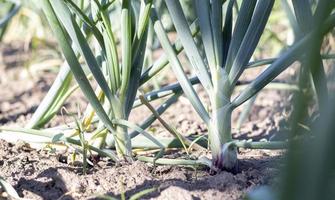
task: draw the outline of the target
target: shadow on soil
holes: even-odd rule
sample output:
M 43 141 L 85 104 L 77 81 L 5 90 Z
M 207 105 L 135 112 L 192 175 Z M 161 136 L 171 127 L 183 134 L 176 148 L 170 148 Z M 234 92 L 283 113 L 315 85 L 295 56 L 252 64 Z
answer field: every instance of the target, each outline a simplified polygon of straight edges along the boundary
M 46 200 L 49 199 L 56 199 L 71 200 L 75 199 L 70 196 L 72 195 L 67 193 L 70 191 L 68 191 L 65 183 L 58 173 L 58 172 L 57 168 L 55 168 L 51 167 L 32 179 L 20 178 L 16 186 L 14 187 L 17 189 L 18 193 L 20 196 L 24 196 L 23 191 L 28 191 L 37 195 Z M 44 181 L 38 181 L 35 179 L 41 179 Z
M 267 168 L 275 168 L 277 169 L 283 158 L 283 156 L 273 156 L 275 157 L 263 158 L 260 159 L 256 158 L 246 159 L 240 160 L 239 171 L 236 175 L 228 172 L 221 172 L 214 175 L 210 175 L 208 171 L 204 171 L 207 175 L 200 177 L 195 176 L 188 179 L 189 180 L 184 180 L 176 178 L 170 179 L 162 179 L 159 177 L 155 180 L 148 180 L 132 189 L 125 192 L 125 195 L 127 199 L 136 194 L 144 190 L 148 189 L 157 188 L 157 190 L 148 194 L 143 196 L 145 199 L 150 198 L 156 198 L 160 196 L 164 190 L 166 190 L 171 187 L 180 189 L 188 192 L 193 191 L 199 191 L 204 192 L 212 189 L 217 191 L 224 192 L 235 190 L 242 190 L 245 188 L 249 188 L 255 184 L 254 179 L 258 181 L 262 184 L 271 184 L 272 175 L 266 174 L 261 174 L 261 172 L 266 171 Z M 182 198 L 183 199 L 192 199 L 197 200 L 201 198 L 195 196 L 188 193 L 183 194 L 182 192 L 180 195 L 180 190 L 173 189 L 168 191 L 168 194 L 172 196 L 176 199 Z M 116 195 L 110 192 L 105 194 L 105 195 L 113 197 L 120 198 L 120 195 Z M 189 196 L 184 198 L 185 194 Z M 98 198 L 91 198 L 94 199 L 100 199 Z

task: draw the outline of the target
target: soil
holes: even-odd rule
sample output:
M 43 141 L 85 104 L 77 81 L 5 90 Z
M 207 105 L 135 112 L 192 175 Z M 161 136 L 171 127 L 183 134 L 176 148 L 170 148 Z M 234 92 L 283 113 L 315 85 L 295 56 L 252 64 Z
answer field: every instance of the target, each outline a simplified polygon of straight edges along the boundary
M 221 172 L 213 175 L 208 169 L 202 169 L 196 170 L 191 168 L 171 166 L 158 166 L 154 168 L 151 164 L 144 163 L 137 161 L 131 164 L 123 164 L 117 167 L 109 160 L 103 158 L 95 165 L 89 169 L 88 174 L 83 175 L 81 165 L 67 163 L 66 154 L 56 153 L 44 150 L 37 150 L 22 142 L 13 144 L 0 139 L 0 176 L 6 179 L 16 190 L 20 196 L 29 199 L 94 199 L 103 194 L 119 198 L 124 194 L 127 198 L 145 189 L 154 188 L 157 189 L 142 198 L 147 199 L 242 199 L 246 193 L 261 185 L 276 185 L 283 156 L 283 151 L 275 150 L 239 150 L 240 169 L 238 173 Z M 29 58 L 29 52 L 22 52 L 20 46 L 0 46 L 0 69 L 0 125 L 13 126 L 24 126 L 31 116 L 50 87 L 56 75 L 55 72 L 45 71 L 34 74 L 29 73 L 29 69 L 22 69 L 24 61 Z M 265 90 L 259 94 L 247 120 L 240 129 L 236 129 L 237 120 L 243 106 L 233 114 L 233 133 L 234 138 L 268 139 L 274 136 L 282 136 L 280 123 L 286 120 L 285 113 L 289 108 L 290 93 L 286 92 L 273 90 L 269 91 Z M 184 135 L 197 134 L 203 134 L 208 131 L 194 111 L 185 97 L 181 97 L 178 102 L 165 112 L 162 117 Z M 83 109 L 87 103 L 79 90 L 64 106 L 76 113 L 77 103 Z M 146 108 L 138 108 L 131 114 L 131 120 L 138 122 L 142 121 L 149 112 Z M 158 135 L 168 136 L 170 134 L 156 121 L 151 128 Z M 46 126 L 52 126 L 61 124 L 68 119 L 59 113 L 53 121 Z M 248 76 L 253 77 L 261 70 L 255 70 Z M 285 76 L 292 75 L 292 71 L 287 71 Z M 248 80 L 247 74 L 243 79 Z M 201 94 L 205 93 L 200 90 Z
M 5 177 L 15 188 L 20 196 L 29 199 L 94 199 L 98 195 L 107 194 L 114 197 L 119 197 L 122 192 L 128 197 L 146 189 L 157 188 L 156 191 L 145 196 L 146 199 L 241 199 L 245 193 L 259 185 L 271 184 L 279 172 L 277 166 L 281 153 L 277 151 L 257 151 L 253 150 L 241 152 L 240 157 L 241 162 L 240 167 L 241 171 L 235 175 L 226 171 L 215 175 L 210 175 L 208 170 L 200 170 L 196 171 L 189 168 L 170 166 L 159 166 L 155 168 L 151 165 L 137 161 L 131 164 L 125 164 L 121 166 L 114 166 L 107 160 L 99 161 L 94 167 L 90 169 L 87 175 L 83 175 L 81 167 L 72 165 L 65 163 L 61 155 L 54 155 L 44 151 L 37 151 L 19 143 L 15 145 L 0 140 L 0 170 L 1 168 L 0 176 Z

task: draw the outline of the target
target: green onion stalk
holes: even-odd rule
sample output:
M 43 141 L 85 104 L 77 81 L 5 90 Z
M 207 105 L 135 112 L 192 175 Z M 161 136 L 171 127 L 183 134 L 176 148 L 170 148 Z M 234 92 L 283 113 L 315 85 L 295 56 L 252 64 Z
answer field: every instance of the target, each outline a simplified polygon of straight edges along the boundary
M 237 155 L 236 148 L 232 145 L 228 145 L 232 141 L 231 130 L 231 117 L 233 109 L 231 105 L 230 100 L 232 90 L 227 80 L 227 76 L 224 69 L 219 68 L 216 72 L 212 77 L 213 83 L 213 95 L 210 99 L 211 107 L 212 105 L 211 119 L 208 125 L 209 134 L 210 148 L 212 151 L 213 166 L 217 169 L 222 169 L 224 168 L 230 170 L 238 166 L 236 165 L 237 159 Z

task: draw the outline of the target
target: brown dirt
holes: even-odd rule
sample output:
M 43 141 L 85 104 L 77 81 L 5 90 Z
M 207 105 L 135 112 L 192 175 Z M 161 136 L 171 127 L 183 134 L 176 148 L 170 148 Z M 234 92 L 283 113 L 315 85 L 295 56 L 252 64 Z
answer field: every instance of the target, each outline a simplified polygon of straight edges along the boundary
M 12 184 L 21 196 L 30 199 L 81 199 L 96 198 L 96 195 L 107 194 L 118 198 L 122 192 L 128 197 L 146 189 L 156 187 L 157 191 L 149 194 L 144 198 L 149 199 L 241 199 L 245 193 L 259 185 L 270 184 L 273 182 L 273 178 L 278 174 L 278 168 L 277 164 L 281 155 L 279 151 L 244 151 L 240 153 L 241 164 L 240 165 L 241 171 L 235 175 L 225 171 L 215 175 L 210 175 L 208 170 L 195 171 L 191 169 L 182 167 L 160 166 L 154 169 L 151 165 L 137 161 L 130 165 L 114 166 L 107 160 L 101 160 L 94 167 L 90 169 L 88 175 L 83 175 L 81 167 L 72 165 L 65 163 L 61 155 L 56 155 L 43 151 L 37 151 L 19 143 L 15 145 L 0 140 L 0 176 L 5 177 L 8 182 Z
M 0 139 L 0 176 L 4 177 L 18 192 L 20 196 L 29 199 L 84 199 L 95 198 L 97 194 L 106 194 L 120 198 L 120 194 L 124 193 L 128 197 L 146 189 L 156 187 L 156 191 L 147 195 L 144 199 L 241 199 L 249 191 L 258 186 L 266 184 L 275 184 L 278 176 L 280 163 L 282 156 L 282 151 L 254 150 L 241 150 L 239 157 L 241 161 L 239 173 L 235 174 L 224 172 L 214 175 L 210 175 L 208 169 L 197 170 L 183 167 L 159 166 L 154 169 L 152 165 L 137 161 L 132 164 L 114 166 L 111 161 L 103 159 L 90 169 L 88 175 L 83 175 L 81 167 L 69 164 L 63 158 L 67 155 L 54 154 L 50 152 L 41 150 L 35 150 L 22 143 L 11 144 Z M 49 88 L 55 76 L 54 72 L 44 72 L 37 75 L 30 76 L 28 72 L 19 67 L 29 55 L 17 60 L 22 63 L 11 64 L 8 55 L 14 52 L 6 53 L 6 48 L 2 46 L 0 60 L 0 125 L 24 125 L 30 117 Z M 266 91 L 260 93 L 257 98 L 251 114 L 240 130 L 235 129 L 237 118 L 242 108 L 236 111 L 233 116 L 233 130 L 235 138 L 250 138 L 257 140 L 280 133 L 279 123 L 285 118 L 284 113 L 288 104 L 288 92 Z M 186 99 L 183 97 L 163 114 L 163 118 L 167 121 L 184 135 L 205 133 L 207 130 Z M 77 101 L 84 109 L 85 101 L 79 91 L 75 97 L 69 100 L 65 107 L 75 110 Z M 149 112 L 146 108 L 135 109 L 131 117 L 136 122 L 142 121 Z M 151 128 L 158 135 L 170 135 L 156 121 Z M 63 118 L 60 114 L 48 126 L 63 123 Z

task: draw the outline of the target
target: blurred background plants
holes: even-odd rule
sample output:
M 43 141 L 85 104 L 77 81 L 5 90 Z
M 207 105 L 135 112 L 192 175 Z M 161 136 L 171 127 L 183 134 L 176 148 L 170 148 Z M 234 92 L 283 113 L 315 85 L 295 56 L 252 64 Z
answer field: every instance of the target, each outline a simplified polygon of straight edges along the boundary
M 43 14 L 38 5 L 37 1 L 34 0 L 30 1 L 2 0 L 0 13 L 2 17 L 0 29 L 0 40 L 3 44 L 7 44 L 8 51 L 13 50 L 22 51 L 22 56 L 17 56 L 13 55 L 7 58 L 5 62 L 11 65 L 15 65 L 15 63 L 22 63 L 26 70 L 22 71 L 27 73 L 25 76 L 35 77 L 44 71 L 51 71 L 58 72 L 58 67 L 62 62 L 61 54 L 55 44 L 55 40 L 50 37 L 51 32 L 47 25 L 47 22 L 43 16 Z
M 320 52 L 330 52 L 330 44 L 334 37 L 334 32 L 332 29 L 326 36 L 320 24 L 333 20 L 335 16 L 333 11 L 335 6 L 334 2 L 319 1 L 317 2 L 309 2 L 301 0 L 297 0 L 289 4 L 289 2 L 283 1 L 286 6 L 286 13 L 292 16 L 290 22 L 293 27 L 295 34 L 295 40 L 301 40 L 301 37 L 314 31 L 313 38 L 308 44 L 304 53 L 299 61 L 300 68 L 299 79 L 299 85 L 301 89 L 295 93 L 293 104 L 293 110 L 290 117 L 291 123 L 288 152 L 285 157 L 286 165 L 281 168 L 282 172 L 279 187 L 272 188 L 268 187 L 263 187 L 251 192 L 246 199 L 333 199 L 334 193 L 334 161 L 333 157 L 334 151 L 333 144 L 334 138 L 333 129 L 334 113 L 335 109 L 333 104 L 334 98 L 334 90 L 333 86 L 334 76 L 333 69 L 334 65 L 333 60 L 325 61 L 321 60 Z

